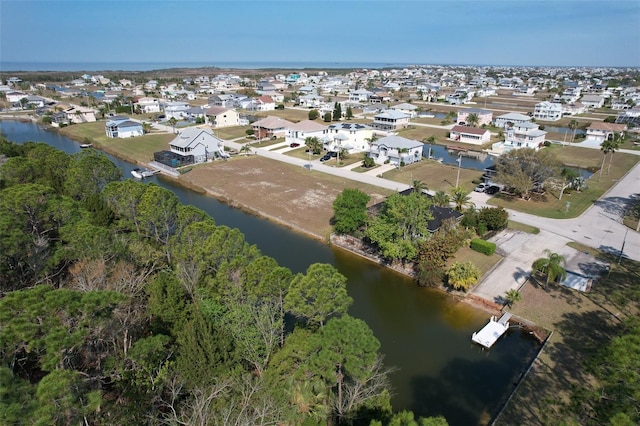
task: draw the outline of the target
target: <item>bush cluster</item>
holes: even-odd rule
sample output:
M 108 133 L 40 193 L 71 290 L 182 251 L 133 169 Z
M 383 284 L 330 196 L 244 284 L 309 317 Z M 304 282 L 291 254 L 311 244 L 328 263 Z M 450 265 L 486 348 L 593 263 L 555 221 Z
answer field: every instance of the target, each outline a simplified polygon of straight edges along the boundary
M 484 254 L 489 256 L 495 253 L 496 248 L 496 244 L 479 238 L 474 238 L 476 239 L 471 240 L 470 247 L 473 250 Z

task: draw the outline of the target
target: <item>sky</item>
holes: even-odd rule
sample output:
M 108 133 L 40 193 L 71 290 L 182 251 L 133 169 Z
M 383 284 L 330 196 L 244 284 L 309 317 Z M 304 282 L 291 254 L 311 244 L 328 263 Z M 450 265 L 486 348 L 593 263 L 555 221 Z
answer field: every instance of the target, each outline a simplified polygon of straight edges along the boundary
M 640 1 L 553 0 L 539 1 L 511 0 L 449 0 L 445 1 L 415 0 L 308 1 L 304 0 L 275 1 L 109 0 L 39 0 L 0 0 L 0 71 L 10 62 L 105 63 L 164 63 L 293 62 L 436 64 L 529 65 L 542 66 L 640 66 Z

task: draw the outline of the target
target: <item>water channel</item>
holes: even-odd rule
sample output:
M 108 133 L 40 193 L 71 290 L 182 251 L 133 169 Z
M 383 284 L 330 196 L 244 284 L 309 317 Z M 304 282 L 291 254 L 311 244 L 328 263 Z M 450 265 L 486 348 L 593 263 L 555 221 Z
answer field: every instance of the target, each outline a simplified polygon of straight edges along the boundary
M 471 342 L 471 334 L 485 325 L 489 315 L 454 299 L 440 291 L 418 287 L 409 279 L 344 251 L 305 237 L 268 221 L 230 207 L 212 198 L 185 189 L 159 174 L 145 181 L 154 182 L 173 191 L 183 203 L 193 205 L 209 213 L 218 224 L 240 229 L 249 243 L 257 245 L 262 252 L 295 272 L 304 272 L 310 264 L 319 262 L 333 264 L 348 280 L 348 290 L 354 301 L 350 314 L 366 321 L 380 341 L 386 364 L 399 369 L 391 375 L 394 392 L 392 403 L 394 410 L 408 409 L 421 416 L 444 415 L 450 425 L 471 425 L 487 423 L 504 402 L 539 347 L 535 340 L 517 328 L 510 329 L 491 350 L 484 350 Z M 20 143 L 27 141 L 42 141 L 68 153 L 81 151 L 78 143 L 53 131 L 46 131 L 32 123 L 0 120 L 0 129 L 10 140 Z M 133 164 L 108 156 L 122 170 L 124 178 L 129 178 Z

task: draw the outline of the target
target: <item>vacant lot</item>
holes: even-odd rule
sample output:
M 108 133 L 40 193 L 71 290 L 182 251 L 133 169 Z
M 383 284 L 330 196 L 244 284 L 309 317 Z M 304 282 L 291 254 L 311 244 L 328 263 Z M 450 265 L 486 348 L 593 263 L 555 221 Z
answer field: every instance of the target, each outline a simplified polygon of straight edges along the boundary
M 266 217 L 298 231 L 310 234 L 317 238 L 325 240 L 329 237 L 331 230 L 330 221 L 333 215 L 333 200 L 344 188 L 357 188 L 370 195 L 372 205 L 381 201 L 392 192 L 356 182 L 255 156 L 239 156 L 227 161 L 220 161 L 199 166 L 179 178 L 193 185 L 203 188 L 213 195 L 224 200 L 229 204 Z

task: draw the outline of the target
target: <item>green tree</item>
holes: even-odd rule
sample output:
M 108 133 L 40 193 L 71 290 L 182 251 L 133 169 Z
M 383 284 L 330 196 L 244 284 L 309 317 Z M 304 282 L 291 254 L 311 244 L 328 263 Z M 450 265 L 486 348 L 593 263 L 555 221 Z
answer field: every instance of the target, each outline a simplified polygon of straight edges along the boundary
M 451 190 L 451 202 L 453 202 L 456 210 L 461 211 L 466 207 L 472 205 L 473 203 L 469 194 L 469 193 L 460 187 L 456 187 Z
M 440 190 L 435 193 L 432 199 L 434 205 L 441 207 L 449 207 L 451 200 L 448 194 L 444 191 Z
M 421 194 L 429 190 L 427 184 L 419 180 L 415 179 L 413 179 L 411 184 L 413 191 L 414 191 Z
M 305 144 L 311 151 L 314 155 L 317 155 L 321 153 L 322 149 L 322 143 L 318 138 L 314 136 L 315 137 L 309 137 L 305 138 Z
M 244 144 L 240 149 L 240 153 L 244 153 L 245 156 L 248 156 L 251 152 L 251 146 L 247 143 L 248 144 Z
M 316 120 L 319 116 L 319 112 L 315 109 L 313 109 L 309 111 L 308 115 L 308 119 L 311 120 Z
M 366 168 L 370 168 L 375 166 L 375 160 L 366 153 L 365 152 L 363 156 L 362 167 Z
M 486 225 L 488 230 L 493 230 L 493 231 L 505 229 L 508 224 L 508 212 L 501 207 L 483 207 L 478 214 L 478 220 Z
M 481 275 L 481 273 L 477 266 L 472 262 L 454 262 L 447 271 L 447 279 L 449 284 L 456 289 L 466 291 L 473 285 L 477 283 Z
M 545 289 L 547 289 L 548 283 L 551 281 L 556 281 L 557 279 L 564 280 L 566 277 L 566 271 L 564 267 L 566 260 L 563 256 L 546 249 L 545 248 L 544 253 L 546 257 L 535 260 L 532 265 L 533 270 L 539 272 L 546 276 Z
M 340 121 L 342 117 L 342 108 L 340 103 L 336 101 L 334 105 L 333 116 L 333 121 Z
M 567 127 L 573 131 L 572 137 L 571 140 L 572 144 L 575 140 L 575 137 L 577 129 L 579 125 L 578 121 L 574 119 L 572 119 L 568 124 L 568 126 Z
M 302 319 L 310 326 L 322 326 L 331 316 L 340 316 L 346 313 L 353 300 L 348 294 L 346 288 L 346 278 L 330 265 L 326 264 L 311 264 L 307 270 L 306 274 L 297 274 L 292 281 L 288 293 L 285 298 L 285 310 Z
M 110 183 L 120 180 L 122 176 L 121 170 L 114 165 L 106 156 L 99 151 L 95 150 L 83 150 L 79 153 L 74 155 L 68 169 L 65 184 L 65 193 L 77 200 L 84 201 L 92 195 L 100 192 Z
M 479 119 L 478 114 L 474 113 L 472 113 L 467 116 L 467 124 L 472 127 L 476 127 L 478 125 Z
M 505 300 L 508 306 L 511 307 L 516 303 L 522 300 L 522 295 L 519 291 L 514 289 L 509 289 L 505 294 Z
M 611 164 L 613 159 L 613 155 L 614 155 L 616 151 L 620 149 L 620 145 L 624 143 L 624 139 L 625 137 L 623 133 L 615 133 L 612 139 L 611 144 L 611 148 L 608 165 L 607 171 L 607 175 L 611 174 L 610 173 Z
M 347 106 L 346 112 L 346 116 L 347 120 L 351 120 L 353 117 L 353 112 L 351 106 Z
M 168 124 L 172 126 L 172 132 L 175 133 L 175 127 L 177 123 L 177 119 L 176 118 L 172 116 L 168 121 Z
M 346 188 L 337 196 L 333 203 L 334 214 L 333 219 L 335 232 L 342 234 L 351 234 L 362 228 L 366 223 L 368 218 L 367 205 L 370 199 L 369 195 L 357 189 Z
M 331 122 L 332 120 L 332 113 L 330 112 L 326 112 L 323 117 L 324 122 Z
M 532 190 L 543 188 L 546 183 L 551 179 L 557 179 L 561 174 L 562 167 L 560 163 L 550 150 L 541 150 L 537 151 L 529 148 L 513 149 L 496 159 L 496 180 L 506 186 L 510 190 L 521 196 L 526 198 Z

